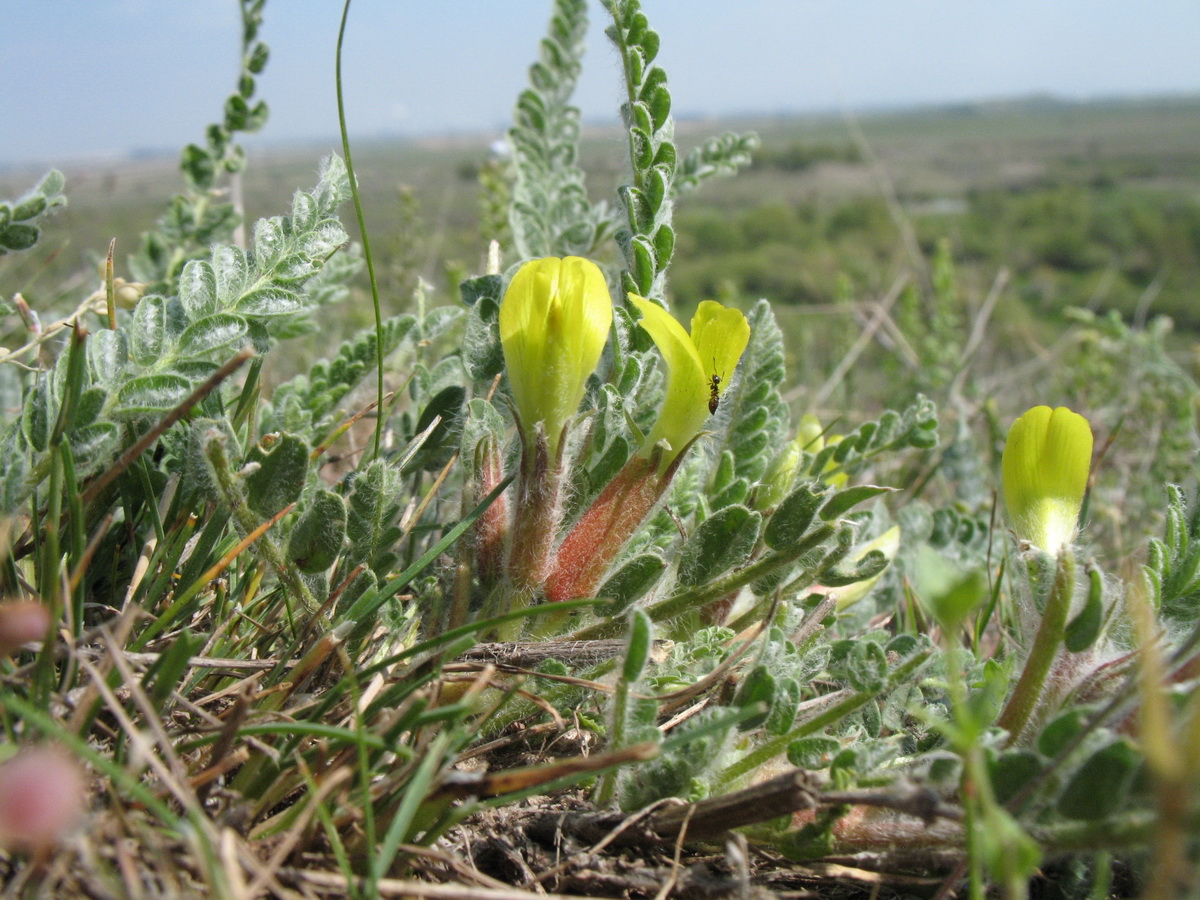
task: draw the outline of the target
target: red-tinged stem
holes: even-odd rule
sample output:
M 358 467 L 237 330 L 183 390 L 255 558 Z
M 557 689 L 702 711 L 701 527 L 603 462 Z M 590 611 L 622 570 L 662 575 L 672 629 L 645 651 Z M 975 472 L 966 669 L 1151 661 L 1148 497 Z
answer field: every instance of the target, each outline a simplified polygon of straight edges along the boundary
M 606 487 L 571 530 L 558 550 L 555 567 L 545 586 L 546 598 L 554 602 L 593 596 L 603 577 L 633 533 L 655 507 L 666 491 L 676 468 L 674 463 L 664 472 L 659 473 L 659 453 L 648 459 L 634 456 Z

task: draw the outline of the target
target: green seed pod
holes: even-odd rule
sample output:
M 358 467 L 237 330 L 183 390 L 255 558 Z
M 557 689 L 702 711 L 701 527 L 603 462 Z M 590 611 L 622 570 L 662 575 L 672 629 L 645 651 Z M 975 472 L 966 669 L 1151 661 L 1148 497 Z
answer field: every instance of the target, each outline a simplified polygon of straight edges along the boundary
M 636 609 L 631 613 L 629 642 L 622 674 L 623 680 L 627 683 L 632 683 L 638 680 L 648 660 L 653 640 L 653 625 L 647 613 L 641 609 Z

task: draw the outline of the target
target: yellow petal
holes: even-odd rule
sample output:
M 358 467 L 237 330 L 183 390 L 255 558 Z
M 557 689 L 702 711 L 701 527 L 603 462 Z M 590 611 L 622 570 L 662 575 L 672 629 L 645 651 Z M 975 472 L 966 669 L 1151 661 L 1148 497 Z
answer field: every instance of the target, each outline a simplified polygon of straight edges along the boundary
M 739 311 L 712 301 L 702 301 L 693 319 L 691 335 L 685 332 L 681 324 L 663 308 L 631 292 L 628 299 L 642 313 L 641 326 L 648 332 L 660 351 L 668 368 L 668 382 L 665 400 L 658 419 L 640 452 L 643 457 L 648 456 L 659 442 L 665 441 L 672 451 L 664 457 L 664 464 L 669 464 L 698 434 L 724 391 L 748 343 L 750 328 L 745 316 Z
M 658 305 L 631 293 L 628 298 L 642 314 L 641 325 L 651 336 L 663 357 L 668 370 L 666 396 L 658 418 L 641 451 L 647 457 L 658 441 L 666 441 L 672 451 L 664 459 L 669 462 L 694 438 L 710 415 L 708 408 L 710 393 L 706 370 L 690 337 L 677 320 Z
M 802 449 L 814 455 L 825 447 L 824 430 L 817 416 L 807 413 L 802 416 L 797 429 L 796 441 Z
M 750 332 L 750 327 L 745 315 L 735 308 L 727 308 L 718 302 L 706 300 L 700 303 L 691 323 L 691 339 L 708 377 L 711 397 L 711 387 L 715 386 L 719 396 L 723 394 L 748 343 Z

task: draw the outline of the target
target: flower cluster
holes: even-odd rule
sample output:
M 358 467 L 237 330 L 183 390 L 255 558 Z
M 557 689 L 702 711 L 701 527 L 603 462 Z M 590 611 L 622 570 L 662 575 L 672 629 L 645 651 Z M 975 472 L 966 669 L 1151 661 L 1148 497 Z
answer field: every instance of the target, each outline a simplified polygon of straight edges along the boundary
M 559 541 L 570 460 L 565 459 L 567 442 L 589 379 L 599 366 L 612 325 L 612 300 L 601 269 L 588 259 L 570 257 L 538 259 L 523 264 L 509 282 L 499 311 L 499 332 L 522 452 L 513 512 L 507 527 L 507 578 L 512 587 L 527 599 L 539 592 L 553 601 L 591 595 L 632 534 L 661 500 L 686 452 L 718 407 L 749 341 L 750 325 L 742 312 L 708 300 L 700 304 L 692 320 L 690 333 L 661 306 L 631 293 L 627 300 L 641 315 L 640 325 L 654 341 L 664 360 L 668 375 L 664 403 L 643 445 Z M 480 459 L 476 481 L 480 486 L 495 483 L 496 459 Z M 489 519 L 488 554 L 495 560 L 498 513 Z

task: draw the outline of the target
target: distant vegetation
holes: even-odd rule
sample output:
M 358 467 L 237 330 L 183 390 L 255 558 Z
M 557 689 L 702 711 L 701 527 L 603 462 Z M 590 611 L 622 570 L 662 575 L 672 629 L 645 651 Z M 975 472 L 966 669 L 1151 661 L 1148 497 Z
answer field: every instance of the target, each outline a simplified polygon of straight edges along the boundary
M 1059 320 L 1070 306 L 1118 310 L 1124 317 L 1170 314 L 1180 332 L 1200 332 L 1200 127 L 1200 98 L 1097 104 L 1070 104 L 1044 100 L 946 108 L 863 118 L 861 142 L 841 120 L 796 118 L 729 122 L 730 127 L 758 130 L 763 143 L 746 173 L 682 200 L 677 211 L 678 245 L 671 274 L 671 292 L 684 307 L 715 296 L 750 302 L 764 295 L 777 304 L 815 307 L 882 296 L 897 272 L 912 265 L 900 229 L 909 226 L 924 257 L 946 238 L 965 286 L 977 303 L 1002 267 L 1010 272 L 1000 317 Z M 368 223 L 390 237 L 380 248 L 385 283 L 395 305 L 403 305 L 418 275 L 443 291 L 476 266 L 485 211 L 479 186 L 494 135 L 472 139 L 363 145 L 359 176 L 376 201 L 368 211 Z M 103 170 L 65 171 L 72 188 L 69 246 L 55 245 L 26 264 L 37 287 L 63 283 L 57 276 L 79 271 L 117 236 L 118 259 L 154 221 L 159 187 L 175 179 L 174 165 L 143 160 Z M 244 185 L 248 219 L 277 208 L 310 176 L 312 152 L 307 149 L 255 156 Z M 617 135 L 586 132 L 582 147 L 592 198 L 608 201 L 624 174 L 611 168 Z M 0 192 L 14 192 L 29 179 L 22 172 L 0 177 Z M 714 124 L 679 124 L 681 147 Z
M 764 147 L 755 155 L 750 170 L 776 169 L 787 172 L 798 172 L 807 170 L 822 162 L 835 162 L 856 163 L 863 162 L 862 151 L 852 143 L 839 144 L 831 143 L 813 143 L 796 140 L 787 145 Z
M 825 122 L 807 140 L 789 135 L 804 132 L 800 124 L 763 132 L 763 147 L 752 169 L 736 182 L 680 209 L 681 242 L 672 282 L 675 295 L 693 303 L 713 294 L 767 296 L 780 303 L 833 304 L 848 276 L 854 293 L 864 295 L 882 290 L 899 246 L 898 216 L 909 222 L 925 255 L 944 237 L 967 279 L 985 285 L 1001 266 L 1011 270 L 1011 293 L 1037 315 L 1057 318 L 1068 305 L 1116 309 L 1124 315 L 1169 314 L 1183 330 L 1200 330 L 1196 288 L 1200 281 L 1200 155 L 1180 144 L 1187 117 L 1200 124 L 1200 102 L 1101 106 L 1009 106 L 972 115 L 925 114 L 864 121 L 868 146 L 878 160 L 875 170 L 854 143 L 832 143 L 824 134 L 834 126 Z M 897 206 L 891 209 L 877 177 L 893 182 Z M 915 134 L 923 124 L 937 131 L 923 145 Z M 1200 146 L 1200 126 L 1191 126 L 1192 147 Z M 728 186 L 733 196 L 714 196 Z
M 1013 270 L 1014 292 L 1037 313 L 1057 316 L 1066 305 L 1103 306 L 1132 316 L 1139 308 L 1172 315 L 1183 329 L 1200 330 L 1200 305 L 1196 305 L 1196 286 L 1200 281 L 1200 201 L 1173 192 L 1126 185 L 1111 176 L 1099 175 L 1082 181 L 1053 176 L 1023 185 L 972 188 L 961 198 L 919 201 L 906 211 L 926 254 L 942 236 L 951 238 L 957 260 L 980 274 L 1006 266 Z M 770 199 L 735 212 L 708 206 L 687 208 L 680 215 L 684 239 L 673 283 L 676 294 L 693 302 L 717 293 L 770 296 L 783 303 L 831 303 L 836 298 L 839 278 L 847 273 L 861 289 L 870 289 L 896 247 L 896 227 L 884 198 L 858 195 L 833 204 L 822 198 L 785 202 Z

